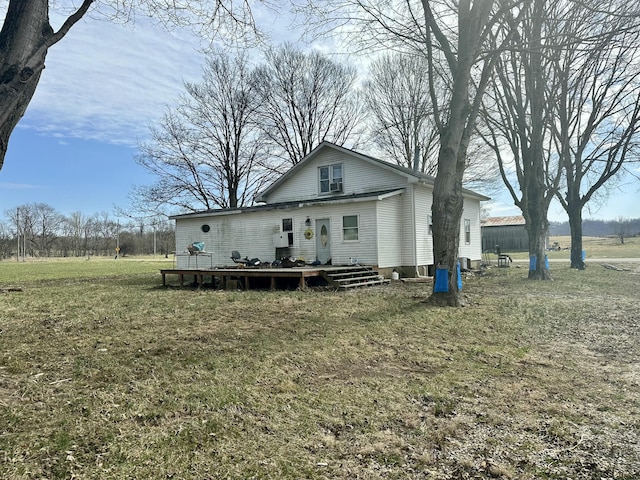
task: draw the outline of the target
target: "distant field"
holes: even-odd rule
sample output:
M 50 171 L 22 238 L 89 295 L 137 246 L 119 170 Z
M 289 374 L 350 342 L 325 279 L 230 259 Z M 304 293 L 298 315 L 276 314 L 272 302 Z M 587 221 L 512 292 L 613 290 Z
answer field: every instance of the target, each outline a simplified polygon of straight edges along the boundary
M 399 283 L 344 293 L 329 291 L 219 291 L 161 287 L 159 271 L 167 262 L 150 259 L 0 263 L 0 457 L 0 478 L 5 479 L 245 479 L 541 479 L 640 479 L 640 341 L 639 275 L 630 270 L 613 271 L 595 265 L 582 272 L 554 264 L 554 282 L 528 282 L 526 268 L 497 268 L 464 279 L 465 308 L 434 308 L 424 304 L 430 285 Z
M 621 244 L 619 238 L 607 237 L 583 237 L 583 248 L 586 252 L 587 258 L 587 264 L 589 259 L 598 258 L 614 259 L 619 258 L 640 258 L 640 237 L 625 239 L 625 243 Z M 547 252 L 549 259 L 554 259 L 558 260 L 565 259 L 569 262 L 571 241 L 569 236 L 556 236 L 549 239 L 550 245 L 554 242 L 559 242 L 563 250 L 558 252 L 552 251 Z M 528 252 L 517 252 L 512 254 L 511 252 L 504 252 L 509 254 L 515 259 L 524 259 L 528 258 Z
M 60 279 L 75 279 L 155 273 L 164 268 L 172 268 L 172 258 L 166 259 L 162 257 L 121 257 L 116 260 L 112 257 L 83 257 L 77 258 L 29 259 L 25 262 L 12 260 L 7 260 L 0 262 L 0 282 L 14 283 L 28 281 L 38 281 Z

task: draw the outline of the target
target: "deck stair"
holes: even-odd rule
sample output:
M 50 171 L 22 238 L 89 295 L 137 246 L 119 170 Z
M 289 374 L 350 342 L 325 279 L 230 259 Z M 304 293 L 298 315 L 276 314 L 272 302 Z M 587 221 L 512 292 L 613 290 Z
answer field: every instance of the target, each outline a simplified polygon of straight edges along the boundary
M 329 284 L 338 289 L 345 290 L 352 288 L 386 284 L 389 280 L 379 276 L 376 270 L 366 266 L 354 265 L 356 266 L 334 267 L 321 271 L 321 275 Z

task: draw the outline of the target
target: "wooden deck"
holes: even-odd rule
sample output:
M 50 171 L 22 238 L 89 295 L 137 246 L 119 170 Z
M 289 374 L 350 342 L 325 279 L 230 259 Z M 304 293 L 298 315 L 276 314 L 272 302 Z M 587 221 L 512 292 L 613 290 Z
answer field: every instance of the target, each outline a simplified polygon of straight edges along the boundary
M 159 271 L 162 275 L 162 285 L 167 287 L 167 276 L 171 275 L 178 276 L 180 285 L 183 286 L 186 278 L 192 278 L 194 283 L 201 287 L 204 283 L 206 278 L 211 277 L 212 284 L 217 278 L 222 286 L 226 285 L 227 280 L 240 280 L 244 289 L 251 289 L 252 279 L 269 279 L 269 287 L 272 291 L 276 289 L 278 279 L 296 279 L 300 289 L 306 289 L 306 279 L 312 277 L 322 277 L 321 272 L 327 268 L 320 269 L 312 267 L 294 267 L 292 268 L 230 268 L 196 269 L 166 269 Z
M 338 288 L 343 288 L 357 286 L 363 286 L 382 283 L 382 281 L 369 281 L 378 275 L 362 277 L 362 268 L 369 269 L 371 267 L 339 266 L 328 266 L 308 267 L 277 268 L 208 268 L 166 269 L 160 270 L 162 277 L 162 285 L 167 287 L 167 276 L 177 276 L 181 287 L 185 285 L 185 278 L 193 280 L 189 283 L 202 287 L 207 278 L 211 278 L 211 284 L 215 284 L 217 278 L 221 287 L 225 288 L 229 280 L 236 280 L 240 286 L 246 290 L 258 286 L 263 289 L 267 285 L 272 290 L 278 288 L 278 279 L 294 279 L 299 289 L 304 290 L 307 285 L 307 279 L 314 278 L 322 278 Z M 356 277 L 357 284 L 342 284 L 345 280 L 338 279 L 340 277 Z M 264 279 L 268 279 L 266 284 Z

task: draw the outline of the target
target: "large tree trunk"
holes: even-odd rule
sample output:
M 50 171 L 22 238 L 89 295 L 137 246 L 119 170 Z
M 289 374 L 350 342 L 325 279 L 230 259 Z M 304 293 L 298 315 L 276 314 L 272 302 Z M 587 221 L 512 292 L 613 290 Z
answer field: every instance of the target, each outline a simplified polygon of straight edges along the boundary
M 80 8 L 66 21 L 58 32 L 54 32 L 49 22 L 49 7 L 48 0 L 10 0 L 5 19 L 0 35 L 0 168 L 2 167 L 8 146 L 9 137 L 24 114 L 35 92 L 43 69 L 48 48 L 64 37 L 70 28 L 86 13 L 93 0 L 85 0 Z
M 47 48 L 39 48 L 45 44 L 46 40 L 53 32 L 49 23 L 47 0 L 36 0 L 30 1 L 12 0 L 9 4 L 4 24 L 0 36 L 0 169 L 3 163 L 8 146 L 8 140 L 13 130 L 24 114 L 35 92 L 44 64 Z
M 529 242 L 530 265 L 528 279 L 541 280 L 551 279 L 546 263 L 546 238 L 549 225 L 547 215 L 549 200 L 546 188 L 542 157 L 541 142 L 539 136 L 534 134 L 532 144 L 529 152 L 530 156 L 529 174 L 526 180 L 526 202 L 524 203 L 523 214 L 526 220 Z
M 547 263 L 545 250 L 546 244 L 546 237 L 548 229 L 548 222 L 545 215 L 535 213 L 527 218 L 527 226 L 529 241 L 530 266 L 528 276 L 529 279 L 538 280 L 548 280 L 552 278 L 547 267 Z
M 534 21 L 531 33 L 530 50 L 528 58 L 528 74 L 526 79 L 527 89 L 530 93 L 531 101 L 531 135 L 529 148 L 523 153 L 523 157 L 526 161 L 526 177 L 524 181 L 523 198 L 527 198 L 522 212 L 526 219 L 529 238 L 530 267 L 528 279 L 543 280 L 551 279 L 546 263 L 546 238 L 549 226 L 547 216 L 549 205 L 552 195 L 548 192 L 547 179 L 545 168 L 545 155 L 549 155 L 544 149 L 546 111 L 545 102 L 546 77 L 542 65 L 542 24 L 545 0 L 536 0 L 534 7 Z
M 463 204 L 461 174 L 457 172 L 455 168 L 457 153 L 453 146 L 444 144 L 441 148 L 439 160 L 439 166 L 434 189 L 432 209 L 434 260 L 437 268 L 446 268 L 449 276 L 447 292 L 435 292 L 436 281 L 432 293 L 432 300 L 437 304 L 449 306 L 461 306 L 457 278 L 457 268 L 460 233 L 460 220 L 462 216 Z
M 584 270 L 586 265 L 582 258 L 582 238 L 583 234 L 582 215 L 582 208 L 579 200 L 576 204 L 576 202 L 569 200 L 567 204 L 567 211 L 569 219 L 571 242 L 571 247 L 570 256 L 572 269 Z
M 461 306 L 461 301 L 457 278 L 457 268 L 460 237 L 460 223 L 463 211 L 462 177 L 463 178 L 468 140 L 465 136 L 466 125 L 469 120 L 468 99 L 468 85 L 470 75 L 459 75 L 455 80 L 451 103 L 451 117 L 442 134 L 438 162 L 438 169 L 434 184 L 433 202 L 432 207 L 434 260 L 436 268 L 447 268 L 448 276 L 448 292 L 435 292 L 436 282 L 434 282 L 431 299 L 435 303 L 448 306 Z

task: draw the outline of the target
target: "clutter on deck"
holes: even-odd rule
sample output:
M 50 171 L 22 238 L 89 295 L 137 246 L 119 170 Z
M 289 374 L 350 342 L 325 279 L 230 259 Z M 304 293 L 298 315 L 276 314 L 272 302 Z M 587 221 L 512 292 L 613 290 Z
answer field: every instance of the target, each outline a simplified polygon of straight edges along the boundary
M 198 255 L 206 255 L 204 251 L 196 249 L 192 252 L 189 248 L 189 257 L 188 268 L 180 268 L 164 269 L 160 271 L 162 278 L 162 285 L 167 287 L 167 276 L 177 276 L 180 286 L 185 286 L 185 279 L 193 286 L 201 287 L 209 285 L 215 288 L 230 289 L 236 289 L 267 288 L 272 290 L 283 287 L 305 289 L 308 283 L 324 284 L 335 288 L 344 290 L 356 287 L 379 285 L 390 282 L 371 267 L 354 264 L 346 266 L 320 265 L 318 261 L 307 265 L 304 260 L 292 258 L 284 258 L 271 263 L 267 262 L 262 262 L 257 258 L 242 257 L 238 251 L 233 251 L 230 258 L 235 265 L 223 267 L 198 266 L 197 259 Z M 191 257 L 195 257 L 192 268 Z

